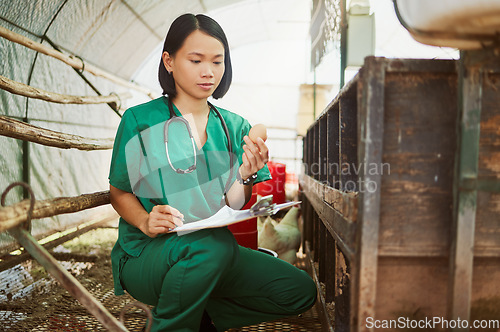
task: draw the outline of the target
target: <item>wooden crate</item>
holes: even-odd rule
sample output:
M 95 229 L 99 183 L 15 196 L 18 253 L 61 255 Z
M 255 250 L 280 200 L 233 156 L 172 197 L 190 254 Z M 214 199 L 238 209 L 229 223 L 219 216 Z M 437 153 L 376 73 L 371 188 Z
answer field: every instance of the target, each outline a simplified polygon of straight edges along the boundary
M 356 77 L 348 83 L 309 129 L 304 139 L 304 172 L 299 180 L 302 190 L 304 229 L 304 247 L 310 254 L 312 271 L 318 283 L 327 288 L 320 298 L 324 307 L 324 331 L 363 331 L 374 330 L 369 322 L 407 318 L 412 320 L 441 318 L 450 320 L 459 318 L 472 324 L 474 319 L 500 320 L 500 77 L 499 57 L 479 52 L 465 54 L 460 61 L 446 60 L 407 60 L 369 57 Z M 335 304 L 334 315 L 327 315 L 327 303 Z

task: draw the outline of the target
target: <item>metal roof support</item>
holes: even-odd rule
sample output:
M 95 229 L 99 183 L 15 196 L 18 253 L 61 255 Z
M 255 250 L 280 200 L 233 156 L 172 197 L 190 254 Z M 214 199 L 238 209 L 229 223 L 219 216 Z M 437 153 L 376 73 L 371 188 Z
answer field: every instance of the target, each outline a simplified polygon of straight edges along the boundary
M 84 81 L 98 96 L 102 96 L 102 94 L 87 78 L 84 74 L 83 69 L 81 70 L 76 68 L 72 68 Z M 121 106 L 117 103 L 108 103 L 108 106 L 121 118 L 122 116 L 119 111 Z M 43 38 L 45 40 L 57 51 L 61 51 L 53 41 L 45 35 Z
M 76 69 L 80 70 L 84 70 L 92 74 L 106 79 L 110 81 L 128 88 L 134 89 L 147 95 L 152 99 L 156 98 L 152 91 L 131 82 L 125 80 L 92 65 L 84 62 L 80 59 L 74 56 L 69 56 L 58 51 L 50 48 L 40 43 L 34 41 L 24 36 L 20 35 L 1 26 L 0 27 L 0 36 L 14 42 L 59 60 Z
M 341 63 L 340 74 L 340 89 L 345 85 L 345 72 L 347 65 L 347 35 L 348 31 L 346 3 L 346 0 L 340 0 L 341 12 L 340 34 L 341 38 L 340 43 L 340 50 L 341 54 L 340 59 Z

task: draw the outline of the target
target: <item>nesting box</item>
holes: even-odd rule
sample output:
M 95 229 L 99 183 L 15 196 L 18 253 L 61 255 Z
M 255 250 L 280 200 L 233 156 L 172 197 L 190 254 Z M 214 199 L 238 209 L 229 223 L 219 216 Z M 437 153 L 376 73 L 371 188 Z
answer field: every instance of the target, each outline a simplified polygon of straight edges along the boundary
M 404 321 L 408 323 L 435 318 L 464 320 L 472 325 L 475 319 L 500 319 L 500 71 L 498 57 L 478 53 L 463 64 L 452 60 L 411 60 L 368 57 L 358 75 L 342 89 L 339 94 L 309 128 L 304 139 L 304 172 L 299 180 L 302 191 L 304 227 L 304 247 L 309 254 L 311 271 L 323 291 L 320 297 L 324 311 L 324 330 L 349 331 L 372 331 L 376 322 Z M 399 325 L 388 330 L 400 330 L 404 326 Z M 440 330 L 444 325 L 434 325 Z

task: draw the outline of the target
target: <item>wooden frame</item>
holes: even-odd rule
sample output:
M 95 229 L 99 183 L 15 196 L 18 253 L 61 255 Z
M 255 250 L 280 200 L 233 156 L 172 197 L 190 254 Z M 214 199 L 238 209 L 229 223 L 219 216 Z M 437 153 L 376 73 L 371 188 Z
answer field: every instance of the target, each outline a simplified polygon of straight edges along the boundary
M 497 55 L 480 52 L 463 54 L 464 68 L 458 61 L 442 60 L 409 60 L 368 57 L 359 73 L 339 94 L 311 126 L 304 139 L 304 159 L 305 171 L 300 180 L 304 205 L 304 247 L 310 254 L 312 272 L 326 290 L 320 301 L 325 316 L 329 302 L 335 302 L 335 331 L 374 331 L 367 319 L 389 320 L 400 318 L 446 317 L 471 321 L 478 318 L 489 318 L 488 308 L 500 306 L 500 238 L 494 235 L 499 233 L 500 196 L 498 192 L 500 175 L 500 131 L 493 129 L 500 127 L 500 97 L 497 91 L 500 87 L 500 69 Z M 333 329 L 331 316 L 323 318 L 324 332 Z M 349 180 L 357 186 L 348 186 Z

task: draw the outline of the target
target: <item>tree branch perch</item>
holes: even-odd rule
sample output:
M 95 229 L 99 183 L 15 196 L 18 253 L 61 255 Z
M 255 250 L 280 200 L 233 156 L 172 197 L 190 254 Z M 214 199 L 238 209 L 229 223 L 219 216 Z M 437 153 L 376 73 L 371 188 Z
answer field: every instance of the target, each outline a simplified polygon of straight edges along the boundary
M 109 191 L 103 191 L 89 194 L 84 194 L 73 197 L 61 197 L 38 201 L 35 202 L 35 206 L 33 212 L 32 219 L 39 219 L 67 213 L 72 213 L 99 206 L 109 204 L 110 202 Z M 30 199 L 26 199 L 10 206 L 0 207 L 0 233 L 18 226 L 27 221 L 27 214 L 30 204 Z
M 44 145 L 66 149 L 74 148 L 81 150 L 104 150 L 112 148 L 114 139 L 110 138 L 106 138 L 96 139 L 58 132 L 39 127 L 17 120 L 4 116 L 0 116 L 0 135 L 32 142 Z
M 0 75 L 0 88 L 14 94 L 21 95 L 26 97 L 44 100 L 50 102 L 65 104 L 91 104 L 112 103 L 119 104 L 121 100 L 127 99 L 133 96 L 129 93 L 124 93 L 119 95 L 97 96 L 82 96 L 66 95 L 48 91 L 30 86 L 23 83 L 11 80 L 8 78 Z

